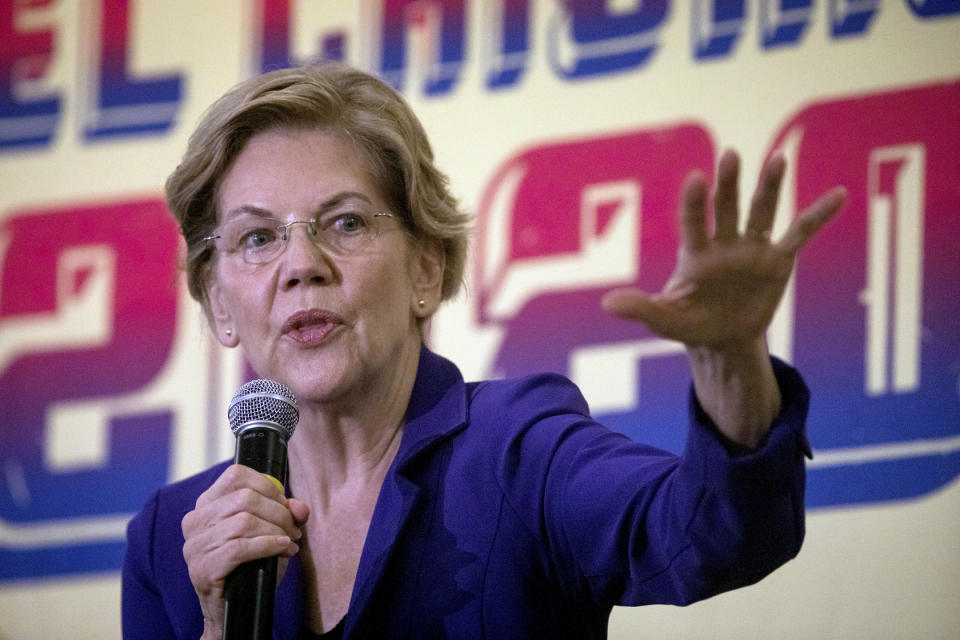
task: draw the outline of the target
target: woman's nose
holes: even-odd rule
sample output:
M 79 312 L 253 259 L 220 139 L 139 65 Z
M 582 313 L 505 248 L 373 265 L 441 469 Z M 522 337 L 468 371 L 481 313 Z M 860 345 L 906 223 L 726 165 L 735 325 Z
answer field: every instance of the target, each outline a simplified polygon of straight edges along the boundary
M 312 225 L 304 221 L 297 221 L 289 224 L 286 230 L 286 240 L 284 250 L 280 258 L 282 262 L 282 286 L 287 289 L 294 287 L 300 284 L 322 284 L 331 282 L 334 277 L 335 269 L 331 256 L 325 249 L 313 233 Z M 298 227 L 303 233 L 297 233 Z

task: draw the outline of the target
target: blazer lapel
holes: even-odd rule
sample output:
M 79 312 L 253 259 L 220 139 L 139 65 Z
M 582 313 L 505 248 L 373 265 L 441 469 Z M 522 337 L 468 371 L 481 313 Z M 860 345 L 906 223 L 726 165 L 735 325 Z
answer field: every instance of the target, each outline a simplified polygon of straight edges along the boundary
M 351 630 L 357 626 L 397 547 L 402 533 L 412 525 L 410 517 L 427 497 L 429 488 L 422 486 L 421 474 L 417 473 L 418 463 L 436 444 L 445 440 L 466 425 L 466 388 L 459 371 L 453 364 L 423 348 L 421 352 L 416 380 L 407 412 L 404 432 L 398 452 L 384 480 L 364 545 L 345 626 L 345 635 L 349 637 Z M 436 480 L 436 473 L 427 473 L 426 477 Z

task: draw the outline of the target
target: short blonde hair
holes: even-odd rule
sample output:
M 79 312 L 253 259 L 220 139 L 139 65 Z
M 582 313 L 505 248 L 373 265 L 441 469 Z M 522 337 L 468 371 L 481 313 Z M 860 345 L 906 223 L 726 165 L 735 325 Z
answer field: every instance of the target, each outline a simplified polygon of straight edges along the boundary
M 167 205 L 179 224 L 187 246 L 185 267 L 189 291 L 209 316 L 210 310 L 206 289 L 214 249 L 203 239 L 212 234 L 217 222 L 216 202 L 221 182 L 249 140 L 258 133 L 270 130 L 310 127 L 320 127 L 351 142 L 361 151 L 373 178 L 392 212 L 400 217 L 414 239 L 441 244 L 445 260 L 441 297 L 448 300 L 459 291 L 463 279 L 470 220 L 449 190 L 447 177 L 434 165 L 431 147 L 421 123 L 400 95 L 376 77 L 339 63 L 328 62 L 272 71 L 239 84 L 214 103 L 206 113 L 191 137 L 183 160 L 166 181 Z

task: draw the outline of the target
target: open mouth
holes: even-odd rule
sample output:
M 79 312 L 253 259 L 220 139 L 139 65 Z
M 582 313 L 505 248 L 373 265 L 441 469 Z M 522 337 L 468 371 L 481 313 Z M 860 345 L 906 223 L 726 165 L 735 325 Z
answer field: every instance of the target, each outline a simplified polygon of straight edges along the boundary
M 282 334 L 301 344 L 308 345 L 317 344 L 325 340 L 328 335 L 343 324 L 342 319 L 337 315 L 329 311 L 318 309 L 308 309 L 310 310 L 299 311 L 290 316 L 285 322 L 282 328 Z

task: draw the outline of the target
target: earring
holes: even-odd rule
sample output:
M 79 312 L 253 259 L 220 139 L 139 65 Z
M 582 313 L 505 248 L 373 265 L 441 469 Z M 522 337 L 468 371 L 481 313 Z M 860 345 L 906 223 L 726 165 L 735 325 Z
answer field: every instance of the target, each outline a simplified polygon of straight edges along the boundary
M 226 331 L 226 335 L 228 336 L 232 336 L 233 332 L 232 333 L 232 329 L 227 329 Z
M 425 302 L 423 299 L 419 299 L 418 302 L 418 304 L 421 309 L 425 306 Z

